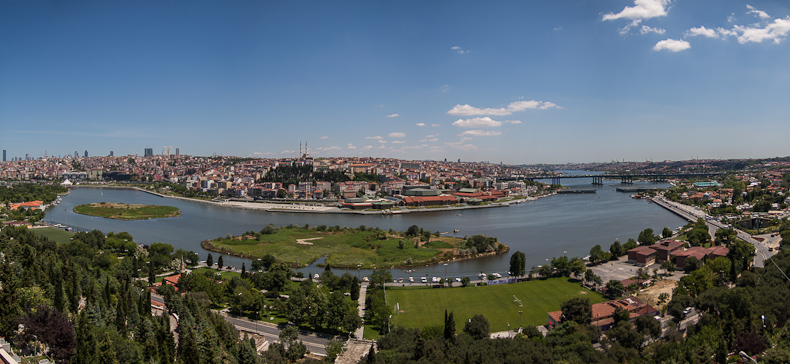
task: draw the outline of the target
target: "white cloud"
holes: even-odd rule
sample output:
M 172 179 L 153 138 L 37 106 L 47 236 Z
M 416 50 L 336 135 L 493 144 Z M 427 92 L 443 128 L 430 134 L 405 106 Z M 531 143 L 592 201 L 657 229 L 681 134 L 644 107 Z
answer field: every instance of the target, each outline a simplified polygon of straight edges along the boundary
M 464 132 L 457 135 L 460 136 L 497 136 L 502 134 L 501 132 L 495 131 L 473 130 L 468 130 Z
M 427 141 L 429 142 L 435 142 L 439 140 L 438 138 L 432 138 Z
M 323 136 L 319 139 L 326 140 L 330 138 L 331 137 L 327 136 Z
M 389 134 L 388 137 L 395 138 L 401 138 L 406 137 L 406 134 L 402 132 L 393 132 Z
M 405 143 L 405 141 L 399 140 L 395 141 L 392 141 L 392 144 L 401 144 Z
M 468 143 L 465 144 L 466 140 L 462 139 L 461 141 L 455 142 L 451 142 L 443 143 L 448 147 L 460 150 L 467 151 L 477 151 L 478 147 L 472 144 L 468 144 Z
M 349 150 L 354 150 L 358 148 L 351 143 L 350 142 L 347 146 L 348 151 Z
M 623 18 L 635 20 L 648 19 L 657 17 L 666 16 L 670 1 L 671 0 L 634 0 L 634 6 L 630 7 L 626 6 L 622 11 L 616 14 L 612 13 L 603 14 L 602 20 L 606 21 L 611 20 L 615 20 Z
M 478 118 L 464 119 L 460 119 L 455 122 L 451 125 L 463 128 L 498 127 L 502 125 L 502 122 L 494 120 L 489 117 L 476 117 Z
M 776 45 L 782 42 L 790 31 L 790 16 L 787 17 L 775 19 L 762 27 L 757 25 L 749 26 L 741 26 L 737 25 L 733 27 L 733 31 L 738 34 L 740 34 L 737 39 L 739 43 L 743 44 L 751 42 L 760 43 L 765 40 L 773 41 Z
M 728 16 L 727 21 L 730 23 L 732 23 L 736 21 L 738 19 L 735 17 L 735 13 L 731 13 L 731 14 L 732 15 Z
M 659 41 L 653 48 L 654 51 L 667 50 L 673 52 L 677 52 L 691 48 L 689 42 L 683 40 L 665 39 L 666 40 Z
M 470 53 L 470 51 L 466 50 L 459 46 L 454 46 L 450 48 L 460 54 L 463 54 Z
M 442 125 L 438 124 L 435 123 L 430 126 L 434 127 L 438 127 Z
M 384 139 L 380 136 L 369 136 L 367 137 L 366 138 L 366 139 L 370 139 L 377 140 Z
M 424 123 L 417 123 L 416 126 L 421 127 L 423 127 L 427 125 Z
M 513 121 L 508 121 L 509 123 L 514 124 L 519 124 L 523 123 L 519 120 L 511 120 Z
M 449 85 L 443 85 L 440 90 L 443 93 L 447 93 L 449 91 L 450 87 Z
M 563 27 L 559 26 L 561 27 L 556 27 L 552 29 L 555 31 L 559 31 L 563 30 Z
M 386 117 L 391 118 L 397 117 L 400 115 L 397 113 L 392 114 L 386 115 Z
M 685 33 L 689 36 L 702 36 L 710 38 L 718 38 L 719 36 L 716 31 L 717 30 L 712 29 L 709 29 L 703 26 L 699 26 L 701 27 L 693 28 L 690 29 Z
M 746 14 L 754 14 L 758 17 L 762 19 L 769 19 L 772 17 L 771 16 L 767 14 L 767 13 L 761 10 L 759 10 L 748 4 L 746 5 L 749 10 Z
M 433 134 L 429 135 L 426 135 L 425 138 L 433 138 L 438 137 L 439 134 Z
M 362 150 L 369 150 L 373 149 L 373 146 L 369 145 L 362 147 L 361 151 Z
M 378 143 L 385 144 L 388 142 L 385 140 L 378 140 Z
M 447 111 L 448 114 L 459 116 L 486 115 L 496 115 L 500 116 L 505 115 L 509 115 L 515 112 L 523 111 L 529 109 L 539 109 L 560 108 L 559 106 L 551 102 L 538 101 L 534 100 L 530 100 L 528 101 L 516 101 L 511 103 L 505 108 L 477 108 L 467 104 L 462 105 L 460 104 L 455 105 L 451 110 Z
M 644 25 L 640 28 L 640 33 L 643 35 L 650 33 L 663 34 L 667 31 L 666 30 L 661 28 L 654 28 Z

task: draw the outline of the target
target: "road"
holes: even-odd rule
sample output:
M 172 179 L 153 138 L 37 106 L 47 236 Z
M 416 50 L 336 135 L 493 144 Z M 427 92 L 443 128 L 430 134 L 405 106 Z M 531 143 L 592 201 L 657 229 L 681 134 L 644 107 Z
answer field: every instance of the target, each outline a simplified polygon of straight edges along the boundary
M 257 334 L 265 337 L 267 341 L 272 342 L 279 341 L 279 335 L 281 330 L 277 325 L 262 321 L 255 321 L 244 318 L 229 315 L 223 312 L 218 313 L 227 321 L 233 324 L 238 330 Z M 310 352 L 318 355 L 325 356 L 326 354 L 325 346 L 334 336 L 299 330 L 299 340 L 303 341 L 307 348 Z M 164 298 L 156 294 L 152 294 L 152 300 L 156 302 L 164 304 Z M 171 328 L 175 330 L 175 326 Z
M 697 208 L 673 202 L 661 197 L 657 197 L 652 200 L 662 206 L 674 212 L 690 221 L 695 221 L 699 218 L 703 218 L 709 227 L 712 236 L 715 236 L 715 232 L 719 229 L 731 227 L 728 225 L 720 222 L 712 218 L 706 218 L 705 213 Z M 754 266 L 760 268 L 765 267 L 765 260 L 776 253 L 779 249 L 774 249 L 770 252 L 768 248 L 776 248 L 781 237 L 777 236 L 773 237 L 769 234 L 759 236 L 764 239 L 761 243 L 751 235 L 739 229 L 733 228 L 739 238 L 753 245 L 756 250 L 756 255 L 754 261 Z

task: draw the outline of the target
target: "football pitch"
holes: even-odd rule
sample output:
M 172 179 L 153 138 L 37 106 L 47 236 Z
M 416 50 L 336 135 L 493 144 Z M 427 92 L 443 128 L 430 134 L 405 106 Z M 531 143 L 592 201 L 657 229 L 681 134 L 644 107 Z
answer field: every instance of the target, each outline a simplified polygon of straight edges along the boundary
M 444 311 L 453 312 L 457 332 L 461 332 L 466 321 L 476 314 L 482 314 L 490 323 L 490 332 L 505 331 L 510 323 L 510 329 L 516 329 L 520 323 L 524 326 L 535 326 L 548 324 L 548 312 L 560 310 L 561 304 L 574 297 L 586 297 L 592 304 L 606 301 L 601 295 L 583 288 L 578 282 L 572 282 L 567 278 L 553 278 L 512 284 L 461 288 L 390 288 L 386 290 L 387 302 L 393 312 L 392 323 L 399 326 L 419 328 L 432 325 L 444 325 Z

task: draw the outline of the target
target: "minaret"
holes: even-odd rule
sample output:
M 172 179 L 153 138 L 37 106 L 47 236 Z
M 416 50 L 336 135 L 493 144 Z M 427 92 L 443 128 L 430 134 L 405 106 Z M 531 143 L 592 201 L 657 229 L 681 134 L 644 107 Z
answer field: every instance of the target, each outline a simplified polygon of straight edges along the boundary
M 300 149 L 298 157 L 301 158 L 302 152 L 302 144 L 300 140 Z

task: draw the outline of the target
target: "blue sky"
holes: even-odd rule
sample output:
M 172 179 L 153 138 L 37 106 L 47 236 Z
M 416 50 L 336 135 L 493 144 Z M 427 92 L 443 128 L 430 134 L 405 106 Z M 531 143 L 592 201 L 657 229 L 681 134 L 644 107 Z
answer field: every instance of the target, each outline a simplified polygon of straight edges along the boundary
M 554 163 L 623 160 L 681 160 L 693 158 L 748 158 L 788 156 L 787 137 L 790 133 L 790 55 L 787 38 L 790 33 L 790 3 L 783 1 L 634 0 L 496 1 L 0 1 L 0 149 L 7 149 L 9 157 L 63 155 L 86 150 L 92 155 L 142 154 L 147 145 L 160 154 L 164 144 L 179 148 L 183 154 L 276 157 L 296 156 L 300 142 L 308 142 L 312 156 L 380 156 L 393 158 L 531 163 Z

